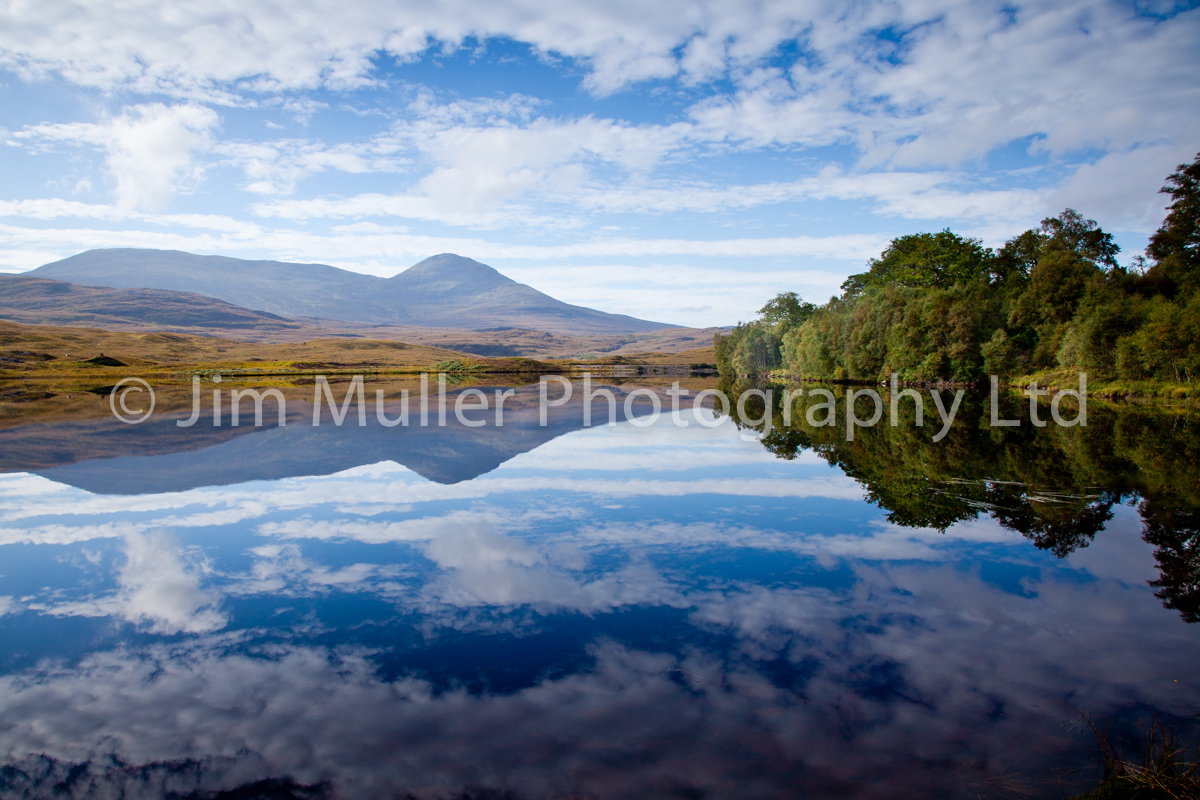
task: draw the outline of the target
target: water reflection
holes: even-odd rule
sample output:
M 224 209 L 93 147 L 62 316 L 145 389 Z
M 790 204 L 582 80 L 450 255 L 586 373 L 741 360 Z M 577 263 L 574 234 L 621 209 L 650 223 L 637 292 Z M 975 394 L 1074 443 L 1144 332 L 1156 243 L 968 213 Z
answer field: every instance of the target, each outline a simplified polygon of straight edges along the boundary
M 190 416 L 190 394 L 178 387 L 159 390 L 162 411 L 141 425 L 126 425 L 113 418 L 103 393 L 99 391 L 81 413 L 35 416 L 0 430 L 0 470 L 32 470 L 55 481 L 106 494 L 141 494 L 182 491 L 190 488 L 338 472 L 353 467 L 387 461 L 403 464 L 433 482 L 458 483 L 489 472 L 510 458 L 583 426 L 585 415 L 578 388 L 569 402 L 546 409 L 546 424 L 542 425 L 537 384 L 510 387 L 499 426 L 492 414 L 464 416 L 433 413 L 426 426 L 417 422 L 418 395 L 405 401 L 401 393 L 419 393 L 421 384 L 411 381 L 370 387 L 385 394 L 385 416 L 397 419 L 403 406 L 413 405 L 411 424 L 395 427 L 382 425 L 374 413 L 365 414 L 362 424 L 333 425 L 326 410 L 325 426 L 313 426 L 313 389 L 307 386 L 286 386 L 286 425 L 276 425 L 273 408 L 268 405 L 267 426 L 232 425 L 232 407 L 226 399 L 214 424 L 209 396 L 195 428 L 177 426 Z M 484 385 L 451 386 L 445 401 L 452 409 L 459 392 L 468 389 L 494 393 L 499 387 Z M 648 415 L 653 409 L 644 397 L 635 397 L 629 406 L 631 418 Z M 643 386 L 609 387 L 620 399 Z M 606 419 L 597 412 L 597 426 Z
M 1030 424 L 1028 406 L 1006 397 L 1003 416 L 1025 423 L 1015 427 L 990 426 L 986 395 L 972 394 L 966 398 L 960 420 L 943 442 L 933 443 L 929 432 L 915 425 L 911 406 L 896 426 L 880 425 L 849 441 L 835 429 L 812 426 L 796 404 L 785 426 L 781 391 L 748 407 L 736 425 L 757 431 L 767 449 L 786 460 L 801 452 L 815 452 L 864 486 L 868 500 L 887 510 L 887 519 L 900 525 L 941 529 L 985 514 L 1061 558 L 1090 543 L 1112 518 L 1114 506 L 1124 502 L 1136 505 L 1144 521 L 1143 539 L 1154 546 L 1162 576 L 1151 584 L 1167 607 L 1177 609 L 1187 622 L 1200 621 L 1200 415 L 1191 407 L 1153 407 L 1093 404 L 1089 428 L 1036 427 Z M 735 394 L 744 387 L 726 384 L 721 388 Z M 838 397 L 838 410 L 844 415 L 845 398 Z M 772 400 L 771 413 L 767 413 L 766 400 Z
M 802 427 L 772 430 L 761 443 L 741 437 L 736 419 L 715 427 L 581 427 L 568 407 L 555 433 L 515 424 L 485 442 L 466 429 L 396 440 L 346 427 L 315 443 L 266 429 L 187 448 L 177 442 L 140 457 L 128 451 L 0 476 L 0 789 L 37 797 L 211 797 L 238 787 L 247 797 L 1002 797 L 1010 787 L 1035 796 L 1061 796 L 1054 769 L 1088 765 L 1088 738 L 1062 725 L 1076 707 L 1124 719 L 1148 707 L 1183 725 L 1200 703 L 1198 629 L 1185 623 L 1191 523 L 1186 464 L 1156 475 L 1154 458 L 1181 459 L 1196 447 L 1191 417 L 1131 419 L 1115 411 L 1106 425 L 999 441 L 969 425 L 935 446 L 892 428 L 859 431 L 852 447 Z M 1147 580 L 1175 587 L 1166 610 Z

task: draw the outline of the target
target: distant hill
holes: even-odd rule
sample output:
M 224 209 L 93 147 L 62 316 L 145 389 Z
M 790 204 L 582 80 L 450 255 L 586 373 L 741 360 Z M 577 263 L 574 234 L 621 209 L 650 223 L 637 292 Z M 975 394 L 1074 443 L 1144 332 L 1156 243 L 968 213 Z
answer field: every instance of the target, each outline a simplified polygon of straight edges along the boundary
M 275 314 L 255 311 L 199 294 L 155 289 L 119 289 L 82 285 L 21 275 L 0 275 L 0 318 L 28 324 L 105 327 L 116 325 L 175 329 L 216 328 L 231 330 L 281 331 L 303 327 Z
M 141 249 L 106 249 L 89 251 L 41 267 L 25 275 L 85 285 L 129 289 L 156 289 L 205 295 L 248 309 L 256 309 L 289 318 L 308 317 L 377 324 L 397 324 L 439 328 L 480 329 L 514 327 L 568 334 L 633 333 L 677 327 L 567 304 L 504 276 L 490 266 L 453 254 L 441 254 L 424 260 L 389 279 L 365 275 L 326 265 L 244 260 L 220 256 L 202 256 L 184 252 Z

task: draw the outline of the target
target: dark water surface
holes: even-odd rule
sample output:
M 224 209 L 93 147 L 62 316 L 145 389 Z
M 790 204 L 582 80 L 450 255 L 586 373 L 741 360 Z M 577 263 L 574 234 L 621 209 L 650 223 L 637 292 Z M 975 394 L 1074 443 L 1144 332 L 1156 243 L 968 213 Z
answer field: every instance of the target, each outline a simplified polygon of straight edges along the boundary
M 753 426 L 704 413 L 679 429 L 667 414 L 655 424 L 583 427 L 578 403 L 562 406 L 540 426 L 533 387 L 523 387 L 502 426 L 399 427 L 309 425 L 310 407 L 296 406 L 287 428 L 176 428 L 181 410 L 129 427 L 96 412 L 0 419 L 0 770 L 0 795 L 36 797 L 703 798 L 1063 796 L 1091 781 L 1095 746 L 1077 711 L 1130 730 L 1152 714 L 1188 733 L 1200 701 L 1200 425 L 1191 410 L 1092 406 L 1087 428 L 988 428 L 986 407 L 969 397 L 950 436 L 934 445 L 936 426 L 882 425 L 846 441 L 841 428 Z

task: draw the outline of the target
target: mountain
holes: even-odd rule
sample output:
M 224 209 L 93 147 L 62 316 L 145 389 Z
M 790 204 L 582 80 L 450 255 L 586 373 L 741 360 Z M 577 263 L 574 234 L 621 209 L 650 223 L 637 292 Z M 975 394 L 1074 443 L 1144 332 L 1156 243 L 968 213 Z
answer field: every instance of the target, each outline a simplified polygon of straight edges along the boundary
M 254 311 L 200 294 L 156 289 L 119 289 L 82 285 L 21 275 L 0 275 L 0 318 L 27 324 L 102 327 L 115 324 L 132 327 L 148 327 L 177 329 L 218 328 L 233 330 L 280 331 L 298 328 L 302 326 L 274 314 Z
M 202 256 L 184 252 L 141 249 L 106 249 L 89 251 L 40 267 L 25 275 L 85 285 L 129 289 L 157 289 L 198 294 L 288 318 L 309 317 L 375 324 L 396 324 L 440 328 L 478 329 L 514 327 L 568 334 L 642 332 L 677 327 L 564 303 L 507 277 L 485 264 L 449 253 L 429 258 L 390 278 L 367 276 L 326 265 L 246 260 L 220 256 Z

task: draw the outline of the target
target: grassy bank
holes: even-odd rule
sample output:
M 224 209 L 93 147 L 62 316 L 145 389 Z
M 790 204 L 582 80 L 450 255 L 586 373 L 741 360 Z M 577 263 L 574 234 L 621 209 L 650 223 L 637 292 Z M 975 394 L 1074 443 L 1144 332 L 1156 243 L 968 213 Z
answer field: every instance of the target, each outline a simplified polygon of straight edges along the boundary
M 1102 375 L 1087 374 L 1087 396 L 1116 401 L 1122 400 L 1195 403 L 1200 399 L 1200 384 L 1146 380 L 1138 381 Z M 1067 370 L 1044 370 L 1004 379 L 1000 384 L 1009 391 L 1019 392 L 1035 381 L 1039 388 L 1048 388 L 1052 394 L 1062 389 L 1078 389 L 1080 373 Z M 837 381 L 825 378 L 811 378 L 781 369 L 764 374 L 763 379 L 769 383 L 782 384 L 806 382 L 876 386 L 876 381 L 849 380 Z M 931 381 L 926 384 L 900 382 L 905 386 L 920 385 L 955 387 L 968 385 L 948 381 L 944 382 Z M 990 384 L 985 381 L 968 384 L 986 390 Z
M 1200 398 L 1200 384 L 1150 380 L 1133 380 L 1104 375 L 1087 374 L 1088 395 L 1116 400 L 1195 401 Z M 1049 387 L 1053 390 L 1078 388 L 1079 373 L 1066 370 L 1044 370 L 1008 379 L 1007 383 L 1014 388 L 1026 387 L 1035 380 L 1039 387 Z

